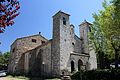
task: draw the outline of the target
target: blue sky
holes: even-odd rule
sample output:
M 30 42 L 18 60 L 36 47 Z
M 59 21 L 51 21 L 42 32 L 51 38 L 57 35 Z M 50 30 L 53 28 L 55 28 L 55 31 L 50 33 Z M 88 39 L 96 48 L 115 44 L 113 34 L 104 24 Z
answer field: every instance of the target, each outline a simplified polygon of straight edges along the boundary
M 102 4 L 103 0 L 20 0 L 21 5 L 21 9 L 20 10 L 21 14 L 17 17 L 16 17 L 14 25 L 6 28 L 5 33 L 1 34 L 0 35 L 0 43 L 1 41 L 0 47 L 0 51 L 4 52 L 9 51 L 10 51 L 10 46 L 14 41 L 17 37 L 18 38 L 30 35 L 38 34 L 38 32 L 41 32 L 43 36 L 44 36 L 49 39 L 53 38 L 52 37 L 52 16 L 60 10 L 65 12 L 71 15 L 70 17 L 70 21 L 75 27 L 75 31 L 78 36 L 79 36 L 79 29 L 78 25 L 86 19 L 87 21 L 92 22 L 93 22 L 92 13 L 96 12 L 97 14 L 98 10 L 104 9 L 102 8 Z

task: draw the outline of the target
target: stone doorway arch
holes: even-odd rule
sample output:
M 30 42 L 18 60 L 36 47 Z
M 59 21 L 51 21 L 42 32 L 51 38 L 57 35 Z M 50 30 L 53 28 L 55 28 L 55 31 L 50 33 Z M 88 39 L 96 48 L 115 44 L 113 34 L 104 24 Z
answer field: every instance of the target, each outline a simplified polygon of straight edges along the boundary
M 71 62 L 71 74 L 74 70 L 75 72 L 75 65 L 73 59 Z
M 78 62 L 78 71 L 80 71 L 82 66 L 83 66 L 83 63 L 81 59 L 79 59 Z

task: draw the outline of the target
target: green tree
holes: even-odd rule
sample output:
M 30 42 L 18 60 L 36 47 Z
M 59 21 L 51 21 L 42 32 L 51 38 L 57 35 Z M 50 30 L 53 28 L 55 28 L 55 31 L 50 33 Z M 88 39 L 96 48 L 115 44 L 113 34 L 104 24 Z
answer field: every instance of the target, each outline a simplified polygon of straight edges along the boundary
M 113 0 L 112 3 L 107 3 L 107 1 L 105 1 L 103 2 L 103 6 L 104 10 L 100 10 L 98 14 L 94 14 L 93 16 L 95 20 L 93 23 L 92 29 L 93 31 L 93 33 L 91 33 L 93 37 L 92 39 L 91 39 L 94 44 L 96 52 L 99 54 L 104 52 L 106 55 L 108 52 L 109 57 L 113 57 L 113 58 L 115 58 L 116 68 L 118 67 L 118 59 L 120 48 L 120 10 L 119 6 L 120 7 L 119 3 L 120 1 L 116 0 Z M 114 57 L 113 56 L 114 53 L 115 56 Z M 99 52 L 100 51 L 102 52 Z
M 10 52 L 5 52 L 3 55 L 4 61 L 4 65 L 8 66 L 6 65 L 8 65 L 8 61 L 10 56 Z
M 7 69 L 8 65 L 9 58 L 10 56 L 10 52 L 5 52 L 4 54 L 0 55 L 0 69 Z
M 93 44 L 90 46 L 93 46 L 95 51 L 97 54 L 97 56 L 98 68 L 103 69 L 104 67 L 104 61 L 103 63 L 104 59 L 104 58 L 106 54 L 104 54 L 108 52 L 106 52 L 107 48 L 107 43 L 106 39 L 103 34 L 100 28 L 98 23 L 96 22 L 97 20 L 97 16 L 98 15 L 94 14 L 95 21 L 94 21 L 92 26 L 91 27 L 91 32 L 89 34 L 90 44 Z
M 114 22 L 113 23 L 114 23 L 114 27 L 113 28 L 116 28 L 114 29 L 115 30 L 115 34 L 114 35 L 112 35 L 112 39 L 113 41 L 111 43 L 115 51 L 115 67 L 118 68 L 118 59 L 120 55 L 120 1 L 119 0 L 112 0 L 112 2 L 115 7 L 114 9 L 114 15 L 113 15 Z M 116 29 L 116 30 L 115 29 Z

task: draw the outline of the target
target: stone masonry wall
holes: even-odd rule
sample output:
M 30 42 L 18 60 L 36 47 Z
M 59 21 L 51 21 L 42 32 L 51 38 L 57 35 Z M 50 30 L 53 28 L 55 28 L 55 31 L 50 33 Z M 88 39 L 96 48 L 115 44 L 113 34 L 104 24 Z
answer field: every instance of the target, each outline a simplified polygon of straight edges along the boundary
M 82 43 L 83 51 L 81 52 L 85 53 L 89 53 L 89 42 L 88 44 L 89 40 L 88 42 L 88 36 L 89 30 L 88 32 L 89 28 L 89 25 L 86 23 L 84 23 L 80 25 L 80 36 L 82 39 Z
M 70 57 L 71 61 L 74 61 L 75 71 L 78 71 L 78 61 L 81 60 L 83 63 L 83 65 L 79 65 L 80 66 L 82 67 L 80 68 L 84 70 L 87 69 L 88 65 L 87 64 L 89 59 L 89 55 L 83 54 L 74 53 L 72 54 L 71 55 L 71 59 Z M 70 62 L 69 61 L 69 63 L 70 63 Z M 69 65 L 70 67 L 70 64 Z
M 92 44 L 89 44 L 89 36 L 88 36 L 90 29 L 90 25 L 93 25 L 91 24 L 86 21 L 84 22 L 80 25 L 80 30 L 82 41 L 83 54 L 84 53 L 89 53 L 90 57 L 89 60 L 89 64 L 90 68 L 88 69 L 96 69 L 97 67 L 97 63 L 96 54 L 93 48 L 89 46 Z
M 13 73 L 15 69 L 15 65 L 14 67 L 15 64 L 15 60 L 16 58 L 15 55 L 16 57 L 16 52 L 14 51 L 13 53 L 13 49 L 16 48 L 17 48 L 17 42 L 15 41 L 11 46 L 10 52 L 11 54 L 10 55 L 8 68 L 8 72 L 9 72 Z
M 30 53 L 32 51 L 29 51 L 23 54 L 25 59 L 24 60 L 24 74 L 27 75 L 28 75 L 29 71 L 29 65 L 30 61 L 29 63 Z
M 55 77 L 60 77 L 60 36 L 59 38 L 60 34 L 60 29 L 59 31 L 60 27 L 60 20 L 59 19 L 60 15 L 56 15 L 54 16 L 53 17 L 53 35 L 52 46 L 51 50 L 52 48 L 51 57 L 52 62 L 51 60 L 52 64 L 52 76 Z
M 82 65 L 78 65 L 78 60 L 81 60 L 83 63 L 82 67 L 83 69 L 87 69 L 89 68 L 89 64 L 91 64 L 90 66 L 92 69 L 96 67 L 97 62 L 95 61 L 96 59 L 96 55 L 94 55 L 94 50 L 89 51 L 91 50 L 89 49 L 88 34 L 88 24 L 84 23 L 81 24 L 80 31 L 81 38 L 75 35 L 74 30 L 74 25 L 70 25 L 69 17 L 70 15 L 60 11 L 54 15 L 53 18 L 53 35 L 52 40 L 48 40 L 43 37 L 39 34 L 40 35 L 35 35 L 21 38 L 17 39 L 11 46 L 11 55 L 9 64 L 8 69 L 9 72 L 12 73 L 19 74 L 23 74 L 35 76 L 56 77 L 60 77 L 66 71 L 65 75 L 66 74 L 70 75 L 71 73 L 71 61 L 74 61 L 75 69 L 75 71 L 78 71 L 78 67 Z
M 74 46 L 74 52 L 81 54 L 82 52 L 82 44 L 81 46 L 82 43 L 80 39 L 80 38 L 75 35 L 74 37 L 75 41 Z
M 42 37 L 40 36 L 42 35 L 32 35 L 34 36 L 30 36 L 17 39 L 11 46 L 11 55 L 14 56 L 14 62 L 13 60 L 14 64 L 12 68 L 11 69 L 12 73 L 14 73 L 15 71 L 16 75 L 18 71 L 22 69 L 19 68 L 23 67 L 21 65 L 23 64 L 18 63 L 22 55 L 22 53 L 23 53 L 29 50 L 33 49 L 38 46 L 42 44 L 41 42 L 43 41 L 47 42 L 48 40 Z M 32 39 L 36 40 L 36 42 L 32 42 Z
M 57 74 L 58 76 L 62 75 L 63 71 L 65 70 L 71 72 L 71 53 L 77 53 L 78 55 L 77 54 L 77 59 L 79 58 L 80 59 L 79 53 L 80 55 L 82 51 L 81 51 L 82 49 L 81 48 L 82 44 L 81 46 L 82 43 L 80 39 L 80 38 L 77 37 L 74 32 L 74 26 L 72 25 L 70 25 L 69 19 L 69 15 L 62 12 L 58 12 L 53 18 L 53 34 L 52 49 L 52 64 L 53 68 L 52 66 L 53 71 L 52 71 L 55 75 Z M 63 19 L 67 20 L 66 21 L 66 24 L 63 23 Z M 88 60 L 88 56 L 87 59 L 83 59 L 86 60 Z M 75 62 L 77 63 L 79 61 Z
M 27 72 L 30 72 L 30 75 L 35 76 L 43 76 L 50 77 L 51 75 L 51 42 L 46 42 L 48 43 L 44 44 L 43 45 L 36 48 L 30 52 L 29 56 L 31 56 L 29 59 L 29 71 Z
M 74 39 L 74 32 L 72 34 L 71 30 L 72 26 L 70 26 L 69 17 L 68 15 L 62 14 L 61 13 L 60 24 L 60 70 L 61 70 L 60 74 L 64 73 L 61 71 L 66 70 L 67 70 L 67 66 L 68 68 L 67 64 L 70 58 L 70 54 L 74 49 L 75 40 Z M 62 20 L 63 16 L 66 20 L 66 25 L 63 24 L 63 18 Z M 72 29 L 74 30 L 74 28 Z

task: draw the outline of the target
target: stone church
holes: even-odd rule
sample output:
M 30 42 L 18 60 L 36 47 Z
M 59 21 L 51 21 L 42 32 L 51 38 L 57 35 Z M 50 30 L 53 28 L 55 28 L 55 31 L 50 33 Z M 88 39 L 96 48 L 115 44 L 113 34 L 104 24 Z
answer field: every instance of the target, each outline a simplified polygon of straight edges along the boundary
M 74 25 L 70 24 L 70 19 L 69 21 L 70 15 L 61 11 L 58 11 L 53 17 L 53 32 L 52 39 L 49 40 L 47 39 L 43 36 L 40 33 L 35 35 L 19 38 L 15 40 L 11 46 L 11 55 L 9 60 L 8 71 L 9 73 L 18 74 L 22 75 L 21 74 L 37 76 L 54 77 L 59 77 L 62 75 L 70 75 L 73 73 L 82 69 L 88 70 L 92 69 L 96 69 L 97 67 L 96 55 L 93 49 L 88 46 L 90 45 L 89 43 L 88 32 L 89 34 L 91 24 L 89 22 L 85 21 L 79 25 L 80 37 L 76 36 L 74 32 Z

